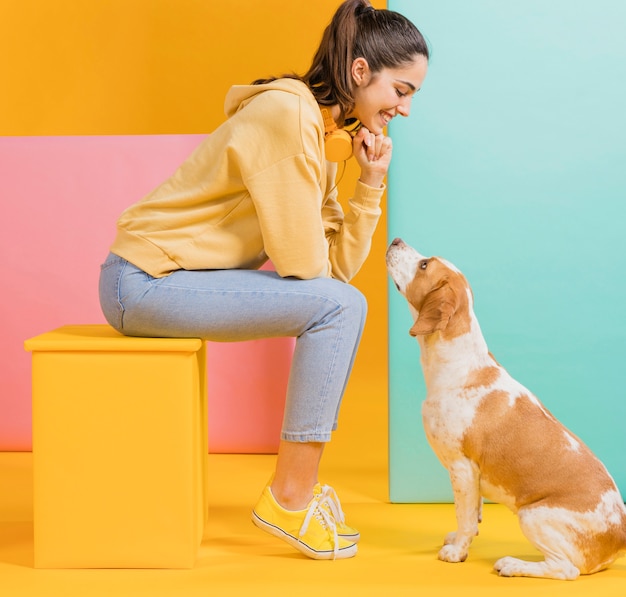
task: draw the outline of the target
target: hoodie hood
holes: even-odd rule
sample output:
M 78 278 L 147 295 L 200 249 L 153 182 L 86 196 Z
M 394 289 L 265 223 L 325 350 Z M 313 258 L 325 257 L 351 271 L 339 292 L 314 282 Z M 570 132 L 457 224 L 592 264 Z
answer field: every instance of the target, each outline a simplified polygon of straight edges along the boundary
M 246 105 L 252 99 L 259 94 L 271 90 L 276 90 L 288 92 L 307 99 L 314 104 L 316 103 L 313 95 L 304 82 L 296 79 L 280 78 L 266 84 L 252 85 L 236 85 L 231 87 L 226 95 L 224 109 L 226 114 L 229 118 Z

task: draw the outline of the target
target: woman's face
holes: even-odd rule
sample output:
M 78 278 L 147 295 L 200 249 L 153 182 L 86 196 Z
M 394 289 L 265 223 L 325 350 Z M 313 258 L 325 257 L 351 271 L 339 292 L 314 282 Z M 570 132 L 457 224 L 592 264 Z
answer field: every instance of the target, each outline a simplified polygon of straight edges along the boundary
M 355 87 L 354 96 L 355 104 L 354 111 L 348 116 L 355 117 L 371 132 L 377 135 L 382 133 L 384 128 L 396 115 L 408 116 L 410 112 L 411 102 L 414 95 L 420 88 L 427 72 L 428 62 L 425 56 L 417 55 L 414 61 L 398 68 L 386 68 L 376 74 L 372 74 L 366 60 L 358 57 L 352 64 L 352 74 Z

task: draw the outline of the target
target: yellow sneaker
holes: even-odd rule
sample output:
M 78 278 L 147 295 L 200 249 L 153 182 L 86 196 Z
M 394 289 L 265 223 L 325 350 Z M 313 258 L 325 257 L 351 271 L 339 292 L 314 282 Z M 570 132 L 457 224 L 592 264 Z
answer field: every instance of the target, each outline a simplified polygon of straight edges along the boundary
M 327 507 L 321 507 L 320 502 L 321 493 L 316 494 L 305 509 L 297 511 L 290 511 L 285 509 L 276 502 L 269 485 L 264 490 L 252 513 L 252 520 L 255 525 L 265 531 L 283 540 L 307 556 L 314 559 L 340 559 L 352 557 L 357 553 L 357 547 L 355 543 L 339 537 L 334 519 Z
M 359 541 L 360 537 L 359 531 L 350 526 L 345 523 L 345 516 L 341 506 L 340 501 L 334 489 L 328 485 L 320 485 L 319 483 L 313 488 L 314 495 L 319 495 L 319 502 L 320 506 L 328 511 L 334 519 L 339 537 L 355 543 Z

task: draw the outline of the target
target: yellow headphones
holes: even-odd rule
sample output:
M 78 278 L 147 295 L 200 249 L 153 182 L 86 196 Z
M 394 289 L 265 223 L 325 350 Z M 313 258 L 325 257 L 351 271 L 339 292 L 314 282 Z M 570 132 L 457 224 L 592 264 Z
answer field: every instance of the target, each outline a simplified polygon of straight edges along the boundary
M 360 126 L 359 122 L 355 120 L 351 122 L 345 127 L 341 129 L 337 127 L 335 120 L 334 120 L 328 107 L 319 106 L 324 120 L 325 132 L 325 149 L 326 159 L 333 162 L 342 162 L 350 158 L 352 154 L 352 135 L 357 131 Z

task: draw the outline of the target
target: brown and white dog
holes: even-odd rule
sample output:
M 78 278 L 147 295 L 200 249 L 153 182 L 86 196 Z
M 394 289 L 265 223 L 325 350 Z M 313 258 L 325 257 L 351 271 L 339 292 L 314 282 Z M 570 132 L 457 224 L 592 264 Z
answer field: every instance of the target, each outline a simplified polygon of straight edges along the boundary
M 437 557 L 446 562 L 462 562 L 467 558 L 470 542 L 478 533 L 483 497 L 508 506 L 518 517 L 522 532 L 545 557 L 545 561 L 533 562 L 507 557 L 498 560 L 493 567 L 503 576 L 528 576 L 570 580 L 605 569 L 617 558 L 626 554 L 626 507 L 614 482 L 604 466 L 583 442 L 556 420 L 531 392 L 511 377 L 489 352 L 473 310 L 473 294 L 465 277 L 454 265 L 438 257 L 426 258 L 400 239 L 395 239 L 388 248 L 386 256 L 387 270 L 401 293 L 407 300 L 415 321 L 409 332 L 419 340 L 426 391 L 422 412 L 426 435 L 434 452 L 449 472 L 454 495 L 458 531 L 447 535 Z

